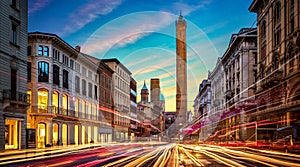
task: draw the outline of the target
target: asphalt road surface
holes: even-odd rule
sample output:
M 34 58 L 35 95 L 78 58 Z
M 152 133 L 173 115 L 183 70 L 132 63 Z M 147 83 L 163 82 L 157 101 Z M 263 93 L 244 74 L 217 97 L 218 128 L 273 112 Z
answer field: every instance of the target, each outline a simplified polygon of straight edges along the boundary
M 170 143 L 139 143 L 131 144 L 122 144 L 108 145 L 104 147 L 91 148 L 82 150 L 76 150 L 57 153 L 49 153 L 38 156 L 27 156 L 13 159 L 1 164 L 1 166 L 40 167 L 46 166 L 49 167 L 64 167 L 68 166 L 87 167 L 151 167 L 183 167 L 206 166 L 229 166 L 250 167 L 254 166 L 259 167 L 270 166 L 295 167 L 300 166 L 300 155 L 264 150 L 242 147 L 224 147 L 208 145 L 186 145 Z

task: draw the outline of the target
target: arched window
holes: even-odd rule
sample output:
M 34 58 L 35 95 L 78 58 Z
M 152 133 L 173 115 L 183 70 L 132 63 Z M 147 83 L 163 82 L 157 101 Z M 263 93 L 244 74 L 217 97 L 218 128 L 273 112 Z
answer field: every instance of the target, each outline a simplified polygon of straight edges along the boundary
M 42 62 L 38 62 L 38 82 L 48 82 L 49 80 L 49 64 L 47 62 L 41 61 Z

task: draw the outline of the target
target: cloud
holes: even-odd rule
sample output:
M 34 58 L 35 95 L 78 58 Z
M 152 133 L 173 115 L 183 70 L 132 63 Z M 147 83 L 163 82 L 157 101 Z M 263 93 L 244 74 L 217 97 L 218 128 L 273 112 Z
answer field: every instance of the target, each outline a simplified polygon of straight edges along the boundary
M 47 6 L 47 5 L 51 3 L 52 0 L 30 0 L 28 6 L 29 6 L 28 9 L 28 13 L 31 14 L 36 12 L 42 9 Z
M 158 32 L 164 27 L 169 25 L 174 22 L 176 16 L 169 13 L 163 12 L 139 12 L 137 13 L 129 14 L 116 19 L 104 25 L 97 30 L 87 41 L 82 48 L 85 53 L 92 54 L 105 52 L 114 47 L 122 47 L 128 44 L 134 43 L 140 39 L 154 32 Z
M 208 5 L 213 1 L 211 0 L 202 0 L 198 1 L 190 0 L 186 0 L 188 1 L 180 2 L 174 2 L 172 5 L 172 11 L 176 13 L 179 13 L 177 12 L 182 11 L 182 15 L 188 15 L 194 11 L 205 7 L 207 5 Z
M 70 23 L 64 27 L 64 33 L 70 33 L 75 32 L 80 29 L 84 27 L 84 26 L 98 18 L 98 17 L 102 15 L 106 15 L 110 13 L 122 3 L 122 0 L 90 0 L 88 3 L 80 7 L 75 11 L 69 15 L 69 17 Z

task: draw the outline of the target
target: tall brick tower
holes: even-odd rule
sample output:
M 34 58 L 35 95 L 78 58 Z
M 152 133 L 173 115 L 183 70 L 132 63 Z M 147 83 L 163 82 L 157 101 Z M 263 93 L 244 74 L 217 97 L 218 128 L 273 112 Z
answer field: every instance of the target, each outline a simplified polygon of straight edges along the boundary
M 157 78 L 151 78 L 150 87 L 151 102 L 158 103 L 160 100 L 160 80 Z
M 180 14 L 178 19 L 176 22 L 176 112 L 178 121 L 177 122 L 182 125 L 185 121 L 185 117 L 187 110 L 187 69 L 186 64 L 187 60 L 186 43 L 186 22 L 183 18 L 183 17 L 180 12 Z
M 141 90 L 141 101 L 146 102 L 150 101 L 148 99 L 149 93 L 148 89 L 146 85 L 146 83 L 144 80 L 144 84 Z

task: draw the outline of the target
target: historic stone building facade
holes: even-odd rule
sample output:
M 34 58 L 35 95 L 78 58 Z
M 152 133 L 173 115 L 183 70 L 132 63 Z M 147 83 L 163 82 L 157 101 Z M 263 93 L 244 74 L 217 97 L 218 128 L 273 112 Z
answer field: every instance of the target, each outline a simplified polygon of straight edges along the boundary
M 236 125 L 245 122 L 245 110 L 249 110 L 255 108 L 255 99 L 253 85 L 255 82 L 255 68 L 257 53 L 257 41 L 256 43 L 257 36 L 257 32 L 256 28 L 242 28 L 238 34 L 233 34 L 230 40 L 229 46 L 222 58 L 222 62 L 224 67 L 225 83 L 225 110 L 220 120 L 224 126 L 225 124 L 226 130 L 222 131 L 225 134 L 231 134 L 229 135 L 225 135 L 226 140 L 240 140 L 240 137 L 244 141 L 247 137 L 244 130 L 240 132 L 239 129 L 231 129 Z M 240 133 L 244 133 L 242 137 Z
M 211 81 L 208 77 L 208 79 L 203 80 L 201 84 L 199 86 L 199 90 L 194 102 L 195 113 L 194 113 L 197 118 L 198 125 L 199 123 L 200 122 L 208 122 L 211 115 Z M 201 129 L 198 133 L 199 133 L 199 140 L 201 141 L 205 141 L 207 138 L 212 132 L 212 127 L 211 129 L 212 123 L 213 122 L 210 122 L 206 124 L 202 124 Z
M 117 141 L 120 140 L 124 141 L 128 139 L 129 138 L 128 134 L 128 130 L 130 126 L 130 118 L 129 120 L 130 112 L 130 89 L 131 73 L 118 59 L 114 58 L 110 59 L 102 59 L 102 61 L 110 67 L 114 72 L 112 77 L 113 83 L 113 94 L 114 122 L 113 121 L 114 129 L 113 139 Z
M 113 95 L 112 88 L 112 80 L 113 70 L 112 70 L 103 62 L 99 59 L 85 54 L 83 54 L 93 62 L 98 65 L 98 69 L 97 71 L 99 78 L 98 77 L 99 83 L 98 89 L 99 95 L 98 99 L 99 103 L 99 118 L 102 123 L 99 128 L 99 139 L 101 143 L 106 142 L 111 142 L 112 140 L 113 128 L 112 123 L 113 125 L 113 100 L 112 93 Z
M 99 118 L 98 103 L 99 94 L 98 91 L 99 77 L 97 72 L 98 66 L 87 58 L 84 54 L 80 53 L 80 47 L 75 48 L 72 47 L 56 35 L 46 33 L 34 32 L 28 34 L 28 63 L 31 68 L 27 69 L 30 74 L 28 80 L 28 92 L 31 96 L 31 103 L 27 115 L 27 127 L 35 137 L 35 141 L 30 142 L 38 148 L 42 148 L 49 145 L 55 145 L 84 144 L 92 142 L 100 142 L 99 133 L 99 128 L 102 123 Z
M 0 32 L 1 36 L 0 43 L 0 80 L 1 84 L 0 89 L 0 151 L 4 151 L 7 149 L 22 149 L 26 147 L 26 112 L 29 106 L 30 97 L 26 94 L 27 88 L 27 48 L 27 18 L 28 20 L 27 12 L 28 4 L 27 0 L 18 1 L 4 0 L 0 2 L 0 15 L 1 19 L 0 24 Z
M 268 0 L 266 1 L 254 0 L 249 8 L 249 11 L 257 13 L 258 41 L 257 74 L 256 94 L 257 110 L 248 117 L 249 121 L 258 121 L 265 120 L 279 123 L 273 125 L 274 129 L 295 124 L 299 124 L 300 96 L 300 53 L 300 2 L 297 0 Z M 259 131 L 256 138 L 261 139 L 270 139 L 272 136 L 270 131 Z
M 225 88 L 225 81 L 224 68 L 220 57 L 219 59 L 218 57 L 216 65 L 212 72 L 209 72 L 208 77 L 211 81 L 211 113 L 214 114 L 221 112 L 225 109 L 225 100 L 224 96 Z

